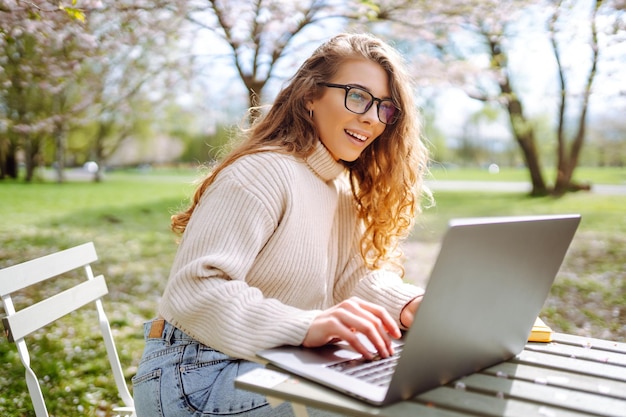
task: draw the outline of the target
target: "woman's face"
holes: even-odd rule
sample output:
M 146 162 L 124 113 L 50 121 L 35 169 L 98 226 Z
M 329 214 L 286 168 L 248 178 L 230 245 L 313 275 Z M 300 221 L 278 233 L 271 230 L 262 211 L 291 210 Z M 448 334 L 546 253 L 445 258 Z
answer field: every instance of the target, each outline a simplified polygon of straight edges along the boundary
M 386 125 L 379 120 L 378 113 L 378 107 L 376 102 L 363 114 L 356 114 L 348 110 L 344 104 L 347 91 L 343 88 L 323 87 L 323 93 L 321 97 L 307 103 L 307 108 L 313 111 L 313 121 L 319 133 L 321 141 L 335 159 L 350 162 L 356 160 L 365 148 L 371 144 L 384 130 Z M 379 64 L 363 59 L 352 59 L 344 62 L 332 79 L 325 82 L 336 84 L 356 86 L 371 93 L 375 98 L 390 99 L 389 82 L 387 74 Z

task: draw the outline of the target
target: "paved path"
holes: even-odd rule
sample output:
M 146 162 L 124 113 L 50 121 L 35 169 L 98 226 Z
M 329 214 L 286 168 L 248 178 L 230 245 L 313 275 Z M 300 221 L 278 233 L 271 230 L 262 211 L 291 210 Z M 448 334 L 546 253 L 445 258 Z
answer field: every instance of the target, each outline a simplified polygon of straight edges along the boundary
M 469 181 L 447 180 L 429 180 L 425 182 L 432 191 L 482 191 L 505 192 L 517 192 L 521 193 L 530 192 L 531 188 L 530 183 L 522 182 L 490 181 Z M 592 188 L 591 192 L 604 195 L 626 195 L 626 183 L 624 184 L 592 184 Z M 93 174 L 82 168 L 65 169 L 64 174 L 66 180 L 79 181 L 93 181 Z M 148 180 L 155 180 L 162 181 L 166 180 L 179 181 L 188 181 L 188 178 L 177 176 L 170 177 L 161 175 L 151 177 L 148 173 L 144 178 Z M 50 169 L 43 172 L 45 178 L 49 180 L 56 180 L 56 173 Z M 104 180 L 107 174 L 103 174 Z
M 531 192 L 531 187 L 530 183 L 520 182 L 490 181 L 470 181 L 436 180 L 426 181 L 427 186 L 434 191 L 470 191 L 519 192 Z M 626 184 L 592 184 L 591 193 L 607 195 L 626 195 Z

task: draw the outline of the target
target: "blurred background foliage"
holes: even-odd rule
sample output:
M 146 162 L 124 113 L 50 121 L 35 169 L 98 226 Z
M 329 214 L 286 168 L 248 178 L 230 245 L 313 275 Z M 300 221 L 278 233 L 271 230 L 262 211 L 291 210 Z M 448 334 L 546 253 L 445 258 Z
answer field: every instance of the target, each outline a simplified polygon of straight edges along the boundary
M 76 167 L 93 160 L 93 181 L 99 181 L 106 169 L 149 164 L 153 165 L 207 162 L 215 158 L 236 125 L 246 124 L 245 109 L 254 104 L 267 104 L 306 56 L 323 40 L 341 31 L 370 31 L 394 44 L 404 55 L 415 79 L 415 90 L 424 118 L 424 135 L 437 162 L 467 166 L 496 165 L 525 167 L 533 195 L 559 194 L 588 187 L 587 181 L 577 181 L 574 172 L 578 166 L 624 166 L 626 156 L 623 112 L 626 106 L 626 81 L 621 67 L 626 59 L 626 3 L 622 0 L 525 0 L 521 1 L 457 0 L 442 2 L 391 0 L 209 1 L 157 0 L 129 1 L 75 0 L 71 2 L 1 0 L 0 11 L 0 179 L 20 177 L 31 182 L 39 167 L 54 166 L 58 183 L 64 181 L 64 166 Z M 546 176 L 546 167 L 554 168 L 552 176 Z

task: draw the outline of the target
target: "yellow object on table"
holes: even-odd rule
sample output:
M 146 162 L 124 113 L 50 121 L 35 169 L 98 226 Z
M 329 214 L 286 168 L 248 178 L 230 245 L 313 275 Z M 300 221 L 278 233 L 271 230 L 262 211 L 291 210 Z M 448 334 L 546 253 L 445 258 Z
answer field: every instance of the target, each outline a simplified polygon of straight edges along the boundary
M 531 331 L 528 341 L 531 342 L 552 342 L 552 329 L 548 326 L 538 317 L 535 322 Z

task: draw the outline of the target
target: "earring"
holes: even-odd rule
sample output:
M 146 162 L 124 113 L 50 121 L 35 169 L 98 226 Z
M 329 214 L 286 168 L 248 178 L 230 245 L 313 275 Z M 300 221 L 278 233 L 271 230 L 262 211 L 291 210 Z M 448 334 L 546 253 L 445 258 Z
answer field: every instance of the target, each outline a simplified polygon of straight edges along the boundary
M 313 117 L 313 110 L 311 109 L 309 109 L 309 115 L 312 120 Z

